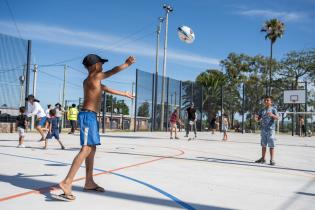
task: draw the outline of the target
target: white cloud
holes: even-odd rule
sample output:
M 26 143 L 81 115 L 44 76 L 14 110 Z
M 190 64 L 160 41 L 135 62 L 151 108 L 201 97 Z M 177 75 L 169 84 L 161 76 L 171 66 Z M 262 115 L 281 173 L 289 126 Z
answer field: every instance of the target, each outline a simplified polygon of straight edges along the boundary
M 272 10 L 254 9 L 251 9 L 247 10 L 243 10 L 237 13 L 244 16 L 258 17 L 271 18 L 278 18 L 288 22 L 291 21 L 299 21 L 303 20 L 307 18 L 307 14 L 305 13 L 299 12 L 295 12 L 277 11 Z
M 90 31 L 89 32 L 68 29 L 58 26 L 51 26 L 42 24 L 26 23 L 18 23 L 19 29 L 23 37 L 24 38 L 33 40 L 37 40 L 65 45 L 78 46 L 90 48 L 94 50 L 101 48 L 106 51 L 132 54 L 138 56 L 155 57 L 155 45 L 151 45 L 140 41 L 134 41 L 135 37 L 129 39 L 109 34 L 102 34 Z M 168 59 L 178 61 L 186 61 L 188 66 L 190 61 L 195 65 L 197 64 L 210 65 L 219 66 L 219 59 L 204 56 L 195 54 L 169 50 L 168 53 Z M 0 22 L 1 33 L 4 33 L 12 35 L 16 35 L 15 29 L 12 23 L 1 21 Z M 161 52 L 159 56 L 163 56 Z

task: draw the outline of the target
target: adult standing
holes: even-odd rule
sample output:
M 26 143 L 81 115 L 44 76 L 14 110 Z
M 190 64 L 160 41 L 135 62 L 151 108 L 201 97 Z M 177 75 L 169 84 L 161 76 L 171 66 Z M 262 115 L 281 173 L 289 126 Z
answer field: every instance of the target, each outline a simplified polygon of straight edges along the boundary
M 191 103 L 190 107 L 189 107 L 186 109 L 187 113 L 186 131 L 186 136 L 184 137 L 188 137 L 189 136 L 189 132 L 192 128 L 193 129 L 195 138 L 197 137 L 196 126 L 196 120 L 197 122 L 196 114 L 196 110 L 194 106 L 194 103 Z M 191 138 L 187 139 L 190 140 L 191 140 Z
M 58 103 L 56 105 L 55 103 L 56 116 L 58 120 L 59 128 L 59 133 L 61 133 L 62 127 L 62 122 L 61 124 L 64 112 L 64 110 L 61 105 L 62 104 Z
M 76 130 L 77 124 L 78 112 L 79 114 L 77 107 L 76 109 L 76 104 L 72 104 L 72 106 L 68 109 L 67 114 L 67 118 L 70 122 L 71 127 L 71 131 L 67 134 L 74 134 L 75 130 Z
M 39 102 L 40 102 L 39 100 L 35 99 L 34 95 L 29 95 L 26 99 L 28 103 L 27 102 L 28 107 L 27 112 L 27 117 L 35 116 L 37 117 L 36 122 L 36 130 L 40 133 L 41 137 L 40 141 L 44 141 L 45 139 L 45 128 L 43 128 L 45 124 L 46 120 L 46 115 L 44 110 L 41 106 Z
M 303 135 L 304 137 L 306 133 L 305 122 L 303 116 L 299 116 L 299 136 L 303 137 Z

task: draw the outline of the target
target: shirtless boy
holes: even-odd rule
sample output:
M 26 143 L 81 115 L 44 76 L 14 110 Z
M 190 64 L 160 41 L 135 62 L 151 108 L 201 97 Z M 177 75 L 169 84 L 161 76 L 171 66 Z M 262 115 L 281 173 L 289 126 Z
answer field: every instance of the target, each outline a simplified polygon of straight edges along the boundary
M 84 160 L 85 160 L 86 170 L 86 174 L 84 190 L 90 190 L 100 192 L 104 192 L 105 190 L 94 182 L 93 177 L 93 170 L 94 158 L 96 150 L 96 146 L 101 144 L 100 142 L 100 138 L 98 129 L 97 114 L 96 114 L 99 110 L 101 102 L 101 95 L 103 91 L 112 94 L 124 96 L 130 98 L 134 97 L 129 93 L 111 89 L 101 84 L 101 81 L 121 71 L 135 63 L 135 58 L 131 56 L 127 58 L 124 64 L 115 67 L 111 70 L 102 73 L 102 65 L 109 60 L 103 59 L 98 56 L 93 54 L 89 54 L 84 58 L 82 63 L 88 71 L 88 77 L 83 81 L 84 95 L 83 107 L 79 114 L 78 119 L 80 126 L 80 135 L 81 149 L 73 161 L 70 169 L 66 177 L 59 185 L 59 186 L 64 193 L 59 195 L 52 194 L 52 197 L 61 200 L 70 201 L 75 200 L 75 196 L 72 193 L 72 185 L 74 177 Z

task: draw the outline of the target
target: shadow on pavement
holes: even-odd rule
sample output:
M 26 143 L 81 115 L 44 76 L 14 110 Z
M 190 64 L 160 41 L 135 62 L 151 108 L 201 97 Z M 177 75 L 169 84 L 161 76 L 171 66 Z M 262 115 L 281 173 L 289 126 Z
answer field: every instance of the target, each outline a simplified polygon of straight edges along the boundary
M 40 180 L 33 179 L 29 177 L 33 177 L 52 176 L 47 174 L 39 175 L 27 175 L 19 174 L 11 176 L 5 175 L 0 175 L 0 179 L 2 182 L 9 183 L 16 187 L 31 190 L 37 190 L 41 194 L 45 196 L 46 201 L 58 201 L 53 199 L 50 194 L 50 190 L 53 190 L 57 185 L 56 183 Z M 160 206 L 177 208 L 182 209 L 182 207 L 178 205 L 172 200 L 152 197 L 121 192 L 109 191 L 108 190 L 104 193 L 94 192 L 84 192 L 90 194 L 94 196 L 104 196 L 113 198 L 117 199 L 121 199 L 139 202 L 144 203 L 152 204 Z M 229 208 L 223 208 L 204 204 L 190 203 L 186 203 L 194 207 L 190 209 L 207 210 L 232 210 Z M 78 186 L 73 186 L 73 191 L 81 191 L 82 193 L 83 188 Z M 81 200 L 78 196 L 75 202 Z

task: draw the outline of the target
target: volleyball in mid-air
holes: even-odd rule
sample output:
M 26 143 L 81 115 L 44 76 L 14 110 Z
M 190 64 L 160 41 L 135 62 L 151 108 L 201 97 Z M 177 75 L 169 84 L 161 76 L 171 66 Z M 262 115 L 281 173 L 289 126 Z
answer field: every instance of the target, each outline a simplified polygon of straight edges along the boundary
M 187 43 L 193 43 L 193 42 L 195 39 L 195 35 L 191 28 L 187 26 L 181 26 L 179 27 L 178 28 L 178 35 L 180 40 Z

